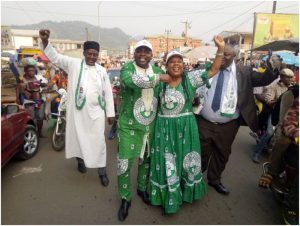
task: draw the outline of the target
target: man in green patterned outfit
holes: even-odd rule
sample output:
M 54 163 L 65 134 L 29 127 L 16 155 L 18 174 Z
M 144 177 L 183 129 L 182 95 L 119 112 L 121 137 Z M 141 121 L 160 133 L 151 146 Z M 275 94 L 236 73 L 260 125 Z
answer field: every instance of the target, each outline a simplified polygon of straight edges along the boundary
M 124 221 L 128 214 L 128 210 L 131 204 L 131 200 L 132 196 L 131 191 L 130 172 L 135 158 L 139 158 L 138 175 L 137 182 L 138 185 L 137 192 L 146 204 L 149 204 L 149 196 L 146 190 L 148 184 L 149 172 L 149 145 L 153 135 L 154 129 L 154 121 L 156 116 L 157 104 L 157 97 L 155 88 L 159 80 L 166 81 L 170 79 L 169 75 L 165 75 L 162 70 L 149 64 L 152 58 L 152 44 L 145 40 L 141 40 L 136 45 L 134 55 L 134 61 L 126 63 L 121 70 L 121 89 L 122 105 L 118 125 L 118 139 L 119 143 L 118 150 L 118 185 L 119 195 L 122 201 L 118 214 L 119 221 Z

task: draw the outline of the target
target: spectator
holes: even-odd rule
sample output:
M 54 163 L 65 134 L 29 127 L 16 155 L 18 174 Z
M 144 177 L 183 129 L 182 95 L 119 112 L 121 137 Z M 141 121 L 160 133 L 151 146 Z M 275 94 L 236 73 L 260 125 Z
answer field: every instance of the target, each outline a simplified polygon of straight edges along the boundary
M 43 121 L 45 118 L 45 102 L 42 97 L 42 92 L 41 88 L 47 86 L 45 85 L 47 84 L 43 83 L 43 79 L 38 78 L 37 73 L 36 67 L 32 65 L 28 65 L 24 67 L 24 71 L 25 73 L 23 77 L 21 78 L 17 88 L 17 97 L 24 96 L 26 100 L 30 100 L 35 102 L 34 115 L 34 119 L 38 120 L 37 121 L 38 133 L 39 137 L 44 137 L 42 134 Z M 24 101 L 23 100 L 19 100 L 19 104 L 20 104 Z
M 294 81 L 294 74 L 290 69 L 286 68 L 280 71 L 280 77 L 279 81 L 275 81 L 268 86 L 266 87 L 266 91 L 264 94 L 264 100 L 266 104 L 265 107 L 266 109 L 268 106 L 267 121 L 267 127 L 265 132 L 261 138 L 254 151 L 252 155 L 252 161 L 255 163 L 260 163 L 259 159 L 262 152 L 265 146 L 266 146 L 270 139 L 273 133 L 274 132 L 273 127 L 271 120 L 271 113 L 274 105 L 277 100 L 280 96 L 282 94 L 283 94 Z

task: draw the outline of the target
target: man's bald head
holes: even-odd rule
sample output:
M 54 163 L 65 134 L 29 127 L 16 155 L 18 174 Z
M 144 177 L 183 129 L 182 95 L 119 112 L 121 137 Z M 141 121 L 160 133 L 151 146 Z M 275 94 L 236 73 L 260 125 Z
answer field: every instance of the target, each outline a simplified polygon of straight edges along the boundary
M 224 53 L 226 51 L 227 52 L 232 54 L 232 55 L 236 56 L 236 51 L 233 45 L 230 44 L 226 44 L 224 49 Z
M 232 64 L 233 61 L 237 54 L 237 49 L 233 46 L 229 44 L 226 44 L 224 50 L 224 55 L 222 60 L 221 69 L 225 69 Z

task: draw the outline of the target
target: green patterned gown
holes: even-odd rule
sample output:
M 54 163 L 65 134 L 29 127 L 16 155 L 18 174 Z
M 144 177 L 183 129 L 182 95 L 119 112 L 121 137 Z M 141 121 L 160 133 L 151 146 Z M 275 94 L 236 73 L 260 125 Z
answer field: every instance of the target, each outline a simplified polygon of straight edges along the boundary
M 197 70 L 186 73 L 178 86 L 174 88 L 162 83 L 159 84 L 159 102 L 158 113 L 155 125 L 155 137 L 151 147 L 150 162 L 150 180 L 149 193 L 152 205 L 161 205 L 164 209 L 166 213 L 176 213 L 183 201 L 191 203 L 197 199 L 201 199 L 207 192 L 207 186 L 202 177 L 201 166 L 201 151 L 196 120 L 192 108 L 192 100 L 197 88 L 203 85 L 207 78 L 207 73 L 201 73 L 204 71 Z

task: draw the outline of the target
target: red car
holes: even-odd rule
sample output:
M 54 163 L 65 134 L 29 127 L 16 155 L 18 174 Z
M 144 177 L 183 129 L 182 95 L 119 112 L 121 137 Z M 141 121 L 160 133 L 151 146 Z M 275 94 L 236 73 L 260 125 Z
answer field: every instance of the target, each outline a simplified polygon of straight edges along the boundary
M 22 108 L 18 105 L 14 104 L 1 104 L 1 168 L 15 155 L 21 159 L 26 160 L 34 156 L 38 152 L 39 142 L 36 125 L 30 113 Z

